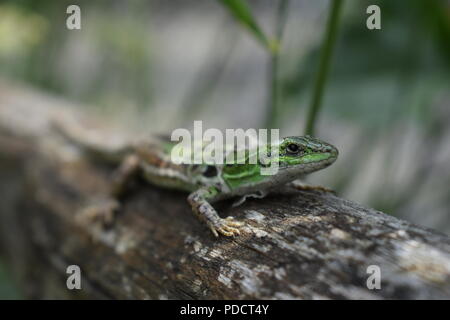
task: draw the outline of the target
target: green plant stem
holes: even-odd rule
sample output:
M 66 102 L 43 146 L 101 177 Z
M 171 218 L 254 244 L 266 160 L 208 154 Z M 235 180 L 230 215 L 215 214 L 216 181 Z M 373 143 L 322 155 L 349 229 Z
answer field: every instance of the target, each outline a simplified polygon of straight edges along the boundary
M 342 6 L 343 0 L 332 0 L 327 23 L 326 32 L 324 36 L 319 66 L 313 90 L 313 94 L 311 103 L 306 120 L 306 128 L 305 133 L 310 135 L 314 134 L 315 125 L 317 116 L 320 109 L 323 96 L 323 92 L 328 75 L 330 62 L 336 39 L 337 31 L 339 23 L 339 19 Z
M 270 96 L 268 100 L 269 102 L 269 109 L 267 113 L 266 128 L 275 128 L 278 124 L 279 116 L 280 112 L 279 107 L 280 94 L 279 87 L 279 79 L 278 75 L 279 65 L 279 57 L 280 47 L 283 35 L 284 28 L 287 20 L 287 11 L 289 0 L 280 0 L 277 11 L 276 23 L 275 38 L 275 49 L 271 51 L 271 55 L 269 63 L 269 92 Z
M 278 123 L 278 116 L 279 112 L 278 107 L 279 94 L 278 75 L 278 70 L 279 54 L 272 54 L 270 58 L 269 65 L 269 96 L 270 94 L 268 101 L 269 109 L 267 113 L 266 128 L 275 128 Z

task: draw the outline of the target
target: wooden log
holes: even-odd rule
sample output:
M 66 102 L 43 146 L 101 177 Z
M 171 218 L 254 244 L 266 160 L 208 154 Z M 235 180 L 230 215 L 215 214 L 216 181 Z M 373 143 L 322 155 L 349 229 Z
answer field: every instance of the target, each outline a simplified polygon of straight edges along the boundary
M 78 152 L 49 128 L 50 118 L 57 114 L 73 112 L 64 107 L 65 103 L 46 96 L 0 83 L 0 251 L 20 281 L 25 296 L 35 298 L 176 299 L 450 299 L 450 238 L 435 231 L 420 227 L 331 194 L 315 191 L 301 191 L 286 187 L 263 199 L 248 200 L 241 206 L 232 209 L 229 201 L 216 205 L 223 216 L 232 215 L 246 222 L 241 237 L 216 239 L 192 214 L 184 193 L 161 189 L 139 182 L 122 202 L 122 207 L 113 225 L 106 228 L 96 223 L 87 223 L 83 218 L 83 207 L 106 193 L 113 168 L 92 161 Z M 70 265 L 81 266 L 82 289 L 70 291 L 66 286 L 66 268 Z M 380 270 L 381 289 L 368 289 L 371 265 Z

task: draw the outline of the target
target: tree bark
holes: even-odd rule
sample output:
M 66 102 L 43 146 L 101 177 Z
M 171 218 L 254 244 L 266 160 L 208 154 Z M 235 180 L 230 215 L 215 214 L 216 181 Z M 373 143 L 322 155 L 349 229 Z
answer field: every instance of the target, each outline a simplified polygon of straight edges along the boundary
M 73 112 L 62 101 L 1 83 L 0 90 L 0 251 L 20 281 L 26 298 L 168 299 L 450 299 L 450 238 L 435 231 L 420 227 L 331 194 L 317 191 L 301 191 L 286 187 L 263 199 L 248 200 L 240 206 L 233 209 L 228 201 L 215 206 L 223 216 L 232 215 L 246 223 L 241 236 L 234 238 L 221 237 L 217 239 L 192 214 L 184 193 L 160 189 L 142 182 L 138 183 L 124 200 L 113 225 L 106 228 L 96 223 L 88 224 L 80 217 L 86 205 L 106 193 L 113 168 L 92 161 L 75 150 L 50 129 L 49 121 L 53 115 Z M 71 290 L 66 287 L 68 265 L 77 265 L 81 267 L 82 290 Z M 367 285 L 373 283 L 370 276 L 379 267 L 382 288 L 369 289 Z

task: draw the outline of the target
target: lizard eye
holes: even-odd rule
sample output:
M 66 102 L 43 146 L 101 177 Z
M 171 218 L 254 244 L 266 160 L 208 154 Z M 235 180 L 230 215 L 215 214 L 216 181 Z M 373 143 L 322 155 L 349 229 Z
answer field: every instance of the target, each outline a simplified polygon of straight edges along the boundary
M 288 144 L 286 148 L 287 152 L 291 154 L 296 154 L 300 151 L 300 147 L 296 144 L 292 143 L 290 144 Z
M 203 176 L 206 177 L 213 177 L 217 176 L 218 172 L 217 173 L 217 168 L 214 166 L 207 166 L 207 167 L 203 173 Z

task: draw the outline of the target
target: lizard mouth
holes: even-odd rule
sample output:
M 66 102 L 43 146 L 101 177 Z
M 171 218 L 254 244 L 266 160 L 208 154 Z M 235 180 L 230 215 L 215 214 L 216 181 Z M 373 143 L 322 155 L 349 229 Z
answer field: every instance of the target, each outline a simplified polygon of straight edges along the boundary
M 325 153 L 315 153 L 311 154 L 306 157 L 304 157 L 302 162 L 291 166 L 287 165 L 279 167 L 282 170 L 298 170 L 303 173 L 307 173 L 315 171 L 326 167 L 332 164 L 337 158 L 337 152 L 329 152 Z

